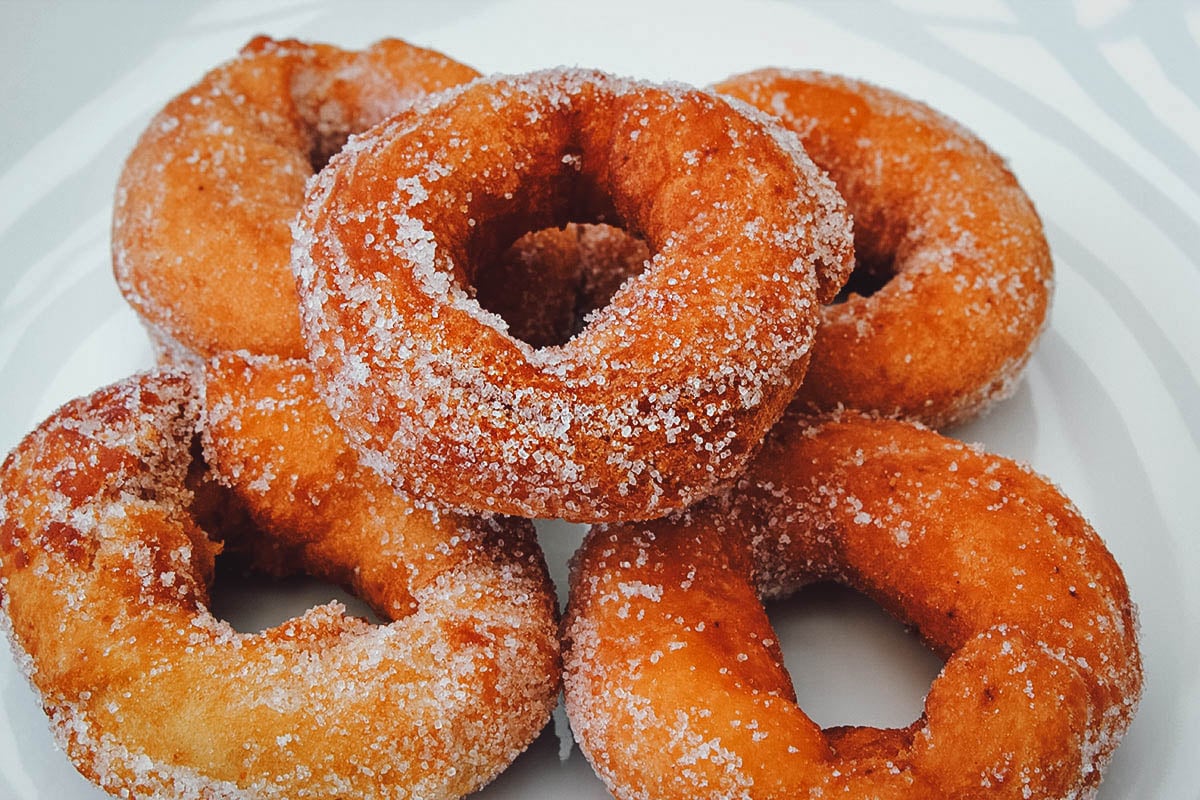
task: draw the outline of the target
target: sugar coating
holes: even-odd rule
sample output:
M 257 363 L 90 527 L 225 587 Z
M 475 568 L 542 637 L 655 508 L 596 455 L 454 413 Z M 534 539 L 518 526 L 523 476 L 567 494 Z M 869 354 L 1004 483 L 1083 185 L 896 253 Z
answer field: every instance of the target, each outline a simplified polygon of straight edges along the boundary
M 854 217 L 859 272 L 887 282 L 871 295 L 850 291 L 844 301 L 825 307 L 809 374 L 795 401 L 798 411 L 828 411 L 843 406 L 914 419 L 939 428 L 966 421 L 1012 393 L 1046 323 L 1053 286 L 1053 266 L 1040 221 L 1030 201 L 1000 157 L 964 127 L 923 104 L 882 88 L 841 77 L 814 72 L 767 69 L 733 77 L 714 87 L 769 114 L 798 136 L 816 164 L 830 173 Z
M 734 487 L 680 515 L 647 523 L 594 526 L 572 563 L 571 598 L 563 628 L 566 707 L 579 745 L 614 795 L 620 798 L 723 797 L 912 797 L 1082 798 L 1094 796 L 1104 768 L 1134 715 L 1143 685 L 1134 607 L 1119 568 L 1097 535 L 1058 489 L 1026 467 L 904 423 L 846 413 L 825 419 L 789 418 L 779 427 Z M 884 730 L 854 726 L 822 730 L 800 710 L 762 603 L 816 581 L 835 581 L 855 587 L 916 631 L 947 663 L 931 687 L 922 717 L 906 728 Z
M 302 202 L 305 182 L 354 131 L 362 131 L 425 94 L 476 78 L 477 72 L 444 56 L 395 39 L 384 39 L 361 51 L 347 51 L 332 46 L 257 37 L 235 59 L 216 68 L 169 103 L 151 121 L 124 166 L 114 200 L 113 265 L 118 287 L 146 325 L 203 357 L 235 349 L 294 356 L 302 354 L 295 287 L 288 264 L 291 240 L 289 227 Z
M 293 265 L 301 291 L 303 327 L 322 393 L 362 459 L 410 496 L 449 506 L 582 521 L 656 516 L 701 497 L 743 465 L 803 376 L 816 326 L 819 288 L 851 268 L 851 236 L 843 204 L 830 182 L 808 161 L 792 136 L 756 114 L 749 116 L 717 97 L 683 86 L 654 86 L 583 70 L 554 70 L 522 76 L 485 78 L 423 102 L 351 141 L 310 184 L 305 208 L 294 229 Z M 644 270 L 624 283 L 578 334 L 562 345 L 535 348 L 511 335 L 504 320 L 478 303 L 470 285 L 480 255 L 499 252 L 522 233 L 572 221 L 615 223 L 646 242 L 650 256 Z
M 552 587 L 528 524 L 444 517 L 437 522 L 406 505 L 365 470 L 336 472 L 355 458 L 320 459 L 346 449 L 326 417 L 308 418 L 323 409 L 296 366 L 233 361 L 219 375 L 219 396 L 204 399 L 187 371 L 162 372 L 134 377 L 62 408 L 15 449 L 0 473 L 0 578 L 3 618 L 22 669 L 40 694 L 59 742 L 83 774 L 114 795 L 174 798 L 461 797 L 485 784 L 527 746 L 545 724 L 557 699 L 557 641 Z M 265 570 L 314 572 L 355 586 L 386 621 L 377 625 L 348 615 L 337 602 L 317 607 L 259 634 L 238 633 L 206 607 L 214 560 L 221 548 L 247 551 Z M 235 525 L 207 532 L 199 524 L 236 516 L 239 508 L 256 521 L 283 520 L 295 528 L 245 530 Z M 206 449 L 223 458 L 225 488 L 212 482 L 192 453 L 203 426 Z M 281 516 L 269 502 L 300 490 L 305 501 Z M 290 432 L 310 435 L 311 448 L 274 449 Z M 230 452 L 223 437 L 237 431 L 242 435 Z

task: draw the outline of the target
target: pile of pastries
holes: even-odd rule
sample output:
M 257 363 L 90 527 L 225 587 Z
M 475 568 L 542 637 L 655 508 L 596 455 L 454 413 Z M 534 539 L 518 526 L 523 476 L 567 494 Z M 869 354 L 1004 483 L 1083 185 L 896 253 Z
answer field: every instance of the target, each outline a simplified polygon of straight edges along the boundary
M 1053 264 L 1035 209 L 1001 159 L 964 128 L 917 101 L 845 77 L 770 69 L 736 76 L 704 90 L 568 68 L 488 77 L 443 55 L 392 38 L 361 51 L 261 37 L 170 102 L 151 122 L 124 166 L 114 201 L 113 262 L 117 284 L 150 333 L 159 366 L 67 404 L 23 440 L 0 468 L 0 619 L 64 749 L 81 773 L 114 796 L 142 798 L 459 798 L 489 783 L 545 728 L 561 694 L 580 747 L 614 797 L 1073 798 L 1091 796 L 1137 707 L 1142 679 L 1134 609 L 1121 571 L 1092 527 L 1050 482 L 1023 466 L 938 434 L 1011 394 L 1047 320 Z M 918 719 L 906 728 L 819 727 L 800 709 L 763 603 L 817 581 L 838 581 L 874 599 L 946 660 Z M 209 609 L 218 559 L 271 575 L 307 574 L 350 588 L 377 616 L 362 620 L 334 601 L 258 633 L 238 632 Z M 572 564 L 567 608 L 561 616 L 531 519 L 541 517 L 593 524 Z

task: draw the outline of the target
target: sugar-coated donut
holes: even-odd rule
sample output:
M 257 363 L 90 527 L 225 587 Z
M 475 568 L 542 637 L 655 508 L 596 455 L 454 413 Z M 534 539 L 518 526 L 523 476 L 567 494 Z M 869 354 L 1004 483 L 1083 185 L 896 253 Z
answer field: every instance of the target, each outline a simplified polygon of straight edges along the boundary
M 20 665 L 38 691 L 59 742 L 81 772 L 113 795 L 166 798 L 458 798 L 487 782 L 536 736 L 558 698 L 557 634 L 552 587 L 528 522 L 430 515 L 413 510 L 351 456 L 301 367 L 231 359 L 210 370 L 206 448 L 237 501 L 262 528 L 249 542 L 211 538 L 198 521 L 220 516 L 210 504 L 215 485 L 195 455 L 203 402 L 186 372 L 162 372 L 134 377 L 65 406 L 21 443 L 0 471 L 0 610 Z M 301 571 L 352 586 L 386 622 L 377 625 L 348 615 L 338 602 L 320 606 L 259 634 L 239 633 L 207 610 L 214 560 L 223 546 L 247 550 L 272 572 Z
M 853 215 L 857 264 L 845 301 L 825 307 L 807 378 L 797 397 L 797 409 L 811 411 L 848 407 L 918 420 L 938 428 L 965 421 L 1012 392 L 1046 321 L 1052 290 L 1052 262 L 1038 214 L 1003 160 L 970 132 L 926 106 L 885 89 L 832 75 L 769 69 L 736 76 L 716 85 L 715 90 L 741 99 L 774 116 L 799 135 L 813 160 L 833 178 Z
M 594 72 L 560 70 L 479 80 L 383 123 L 342 149 L 312 184 L 297 229 L 293 258 L 302 300 L 304 332 L 322 393 L 364 460 L 410 496 L 456 508 L 585 521 L 656 516 L 689 503 L 738 472 L 790 399 L 803 374 L 820 300 L 833 297 L 852 265 L 852 243 L 842 200 L 789 134 L 759 114 L 698 90 L 629 81 Z M 561 346 L 534 348 L 510 335 L 502 319 L 482 308 L 470 291 L 479 263 L 526 233 L 575 221 L 615 224 L 646 242 L 651 258 L 645 270 L 624 284 L 579 333 Z
M 1090 797 L 1136 708 L 1142 678 L 1134 612 L 1121 571 L 1095 532 L 1066 498 L 1030 469 L 902 422 L 847 415 L 777 428 L 735 489 L 671 519 L 592 528 L 574 562 L 563 646 L 567 710 L 581 748 L 617 798 L 753 797 L 758 798 L 1040 798 L 1044 800 Z M 800 709 L 761 599 L 785 595 L 805 583 L 838 581 L 863 592 L 916 631 L 947 663 L 930 688 L 922 717 L 905 729 L 846 727 L 822 730 Z
M 163 357 L 212 354 L 237 349 L 288 356 L 302 356 L 295 286 L 288 265 L 292 223 L 301 204 L 306 180 L 355 132 L 363 130 L 422 95 L 477 78 L 476 71 L 437 53 L 394 39 L 383 40 L 358 53 L 326 45 L 256 38 L 235 59 L 209 72 L 198 83 L 169 102 L 150 123 L 127 160 L 116 190 L 113 225 L 113 267 L 119 288 L 146 325 Z

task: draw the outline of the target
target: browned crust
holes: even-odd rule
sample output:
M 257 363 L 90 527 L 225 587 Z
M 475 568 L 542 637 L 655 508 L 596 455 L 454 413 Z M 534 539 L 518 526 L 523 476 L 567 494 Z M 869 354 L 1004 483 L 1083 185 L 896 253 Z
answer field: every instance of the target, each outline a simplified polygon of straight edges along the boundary
M 580 745 L 611 790 L 620 798 L 735 796 L 750 786 L 756 798 L 837 797 L 1074 798 L 1092 792 L 1136 709 L 1142 678 L 1134 609 L 1120 570 L 1096 533 L 1054 486 L 1022 466 L 904 423 L 849 415 L 823 420 L 794 420 L 771 439 L 735 489 L 672 520 L 594 528 L 574 561 L 564 647 L 567 708 Z M 823 732 L 799 708 L 759 597 L 778 596 L 815 580 L 835 580 L 862 591 L 917 632 L 947 662 L 930 689 L 922 717 L 905 729 L 844 728 Z
M 569 69 L 477 81 L 421 109 L 395 117 L 339 154 L 313 184 L 297 230 L 296 258 L 308 344 L 325 398 L 365 459 L 406 492 L 433 504 L 584 521 L 655 516 L 685 505 L 737 472 L 782 411 L 803 375 L 817 314 L 817 293 L 849 269 L 850 243 L 841 200 L 786 133 L 754 112 L 750 117 L 711 95 L 681 86 L 660 87 Z M 583 331 L 562 346 L 537 350 L 511 336 L 496 316 L 483 312 L 469 291 L 482 256 L 499 252 L 522 233 L 573 221 L 607 221 L 646 241 L 652 256 L 650 267 L 624 285 Z
M 885 89 L 833 75 L 768 69 L 733 77 L 713 87 L 773 115 L 800 136 L 812 159 L 834 179 L 854 218 L 856 251 L 860 265 L 874 265 L 895 276 L 870 297 L 851 293 L 845 302 L 825 307 L 808 375 L 796 398 L 797 410 L 828 411 L 844 407 L 918 420 L 937 429 L 964 422 L 1011 393 L 1047 321 L 1054 270 L 1038 214 L 1004 161 L 969 131 L 925 105 Z
M 530 525 L 524 521 L 431 516 L 412 509 L 351 457 L 299 364 L 245 361 L 231 357 L 213 366 L 207 409 L 186 373 L 142 374 L 64 407 L 20 444 L 0 471 L 0 613 L 21 666 L 41 695 L 56 738 L 82 773 L 112 794 L 172 798 L 461 797 L 488 782 L 531 742 L 548 720 L 559 694 L 554 592 Z M 348 615 L 337 602 L 321 606 L 258 634 L 239 633 L 207 610 L 208 588 L 220 543 L 197 525 L 197 514 L 213 520 L 214 485 L 196 470 L 194 443 L 205 412 L 207 448 L 223 480 L 269 542 L 239 542 L 236 531 L 212 531 L 274 572 L 301 571 L 348 583 L 385 619 L 379 626 Z
M 363 51 L 348 51 L 329 45 L 257 37 L 234 60 L 216 68 L 170 102 L 154 117 L 125 163 L 116 191 L 113 225 L 113 266 L 119 289 L 147 325 L 202 356 L 238 349 L 295 357 L 303 355 L 294 282 L 288 266 L 291 238 L 290 227 L 301 205 L 306 181 L 349 136 L 366 128 L 423 95 L 474 79 L 479 73 L 440 54 L 394 39 L 381 40 Z

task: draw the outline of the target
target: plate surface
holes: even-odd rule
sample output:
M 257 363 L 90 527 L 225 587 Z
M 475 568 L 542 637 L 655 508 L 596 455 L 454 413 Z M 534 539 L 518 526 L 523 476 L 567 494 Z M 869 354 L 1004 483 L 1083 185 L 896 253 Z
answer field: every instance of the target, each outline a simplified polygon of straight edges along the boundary
M 1200 327 L 1194 314 L 1200 283 L 1200 11 L 1198 3 L 1060 2 L 897 0 L 893 3 L 643 2 L 612 0 L 592 8 L 534 0 L 452 2 L 229 1 L 200 4 L 0 3 L 0 108 L 7 141 L 0 162 L 0 452 L 5 452 L 61 402 L 152 364 L 146 337 L 112 284 L 108 256 L 111 195 L 123 159 L 154 111 L 258 32 L 358 47 L 386 34 L 438 49 L 485 72 L 514 72 L 559 65 L 596 67 L 635 77 L 705 85 L 737 72 L 768 65 L 814 68 L 866 78 L 923 100 L 965 123 L 1007 158 L 1044 217 L 1058 272 L 1052 322 L 1015 397 L 954 435 L 1027 462 L 1057 482 L 1091 520 L 1123 566 L 1139 608 L 1148 684 L 1140 711 L 1098 794 L 1102 800 L 1173 800 L 1198 796 L 1194 761 L 1200 750 L 1200 588 Z M 871 605 L 843 593 L 813 590 L 773 609 L 802 704 L 819 723 L 905 724 L 915 717 L 938 662 Z M 55 748 L 33 694 L 11 660 L 0 652 L 0 799 L 101 798 Z M 599 798 L 607 795 L 584 759 L 551 729 L 480 798 Z M 581 529 L 549 522 L 540 531 L 559 585 Z M 278 594 L 269 601 L 285 612 L 296 599 Z

